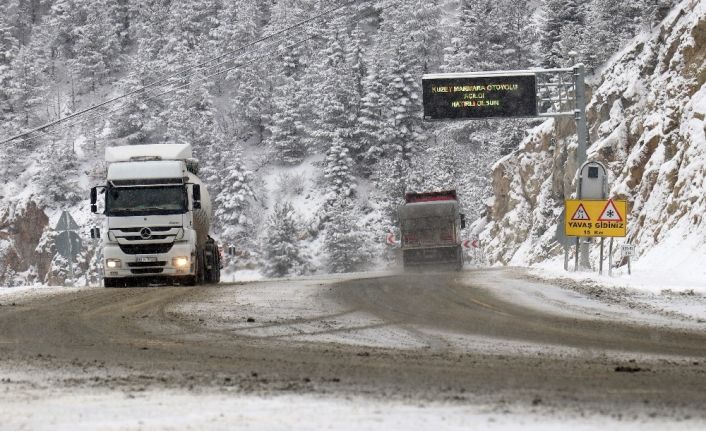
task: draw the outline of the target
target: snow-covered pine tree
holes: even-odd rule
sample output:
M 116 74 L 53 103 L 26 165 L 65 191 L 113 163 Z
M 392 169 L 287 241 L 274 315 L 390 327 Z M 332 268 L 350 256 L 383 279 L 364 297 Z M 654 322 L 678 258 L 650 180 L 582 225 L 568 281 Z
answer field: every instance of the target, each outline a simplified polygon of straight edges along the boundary
M 563 37 L 580 34 L 582 28 L 585 24 L 585 17 L 584 2 L 577 0 L 544 0 L 543 7 L 545 18 L 541 34 L 540 43 L 544 66 L 550 68 L 563 67 L 569 59 L 567 53 L 572 50 L 578 50 L 579 47 L 573 46 L 567 46 L 573 42 L 563 41 Z
M 327 264 L 329 271 L 336 273 L 362 271 L 370 264 L 373 255 L 370 240 L 365 230 L 360 228 L 359 224 L 362 214 L 357 210 L 353 201 L 345 197 L 341 197 L 332 203 L 331 219 L 327 224 L 327 228 L 324 240 L 324 250 L 327 256 Z
M 505 68 L 510 69 L 527 69 L 538 65 L 537 42 L 537 29 L 535 23 L 531 18 L 534 13 L 535 9 L 530 2 L 517 2 L 513 0 L 500 0 L 499 3 L 500 10 L 506 11 L 507 15 L 500 15 L 505 22 L 504 27 L 504 47 L 503 53 Z
M 483 38 L 482 33 L 484 28 L 483 24 L 492 10 L 492 2 L 488 0 L 461 0 L 459 22 L 452 28 L 447 30 L 448 40 L 446 45 L 443 64 L 441 68 L 446 72 L 458 72 L 483 70 L 479 66 L 483 58 L 484 50 L 480 42 Z
M 120 31 L 117 24 L 112 22 L 113 18 L 108 16 L 106 6 L 100 2 L 92 2 L 86 5 L 85 16 L 76 32 L 77 35 L 73 47 L 74 59 L 80 79 L 84 88 L 93 92 L 105 81 L 111 71 L 116 73 L 116 69 L 120 64 L 120 57 L 121 46 Z
M 364 90 L 357 119 L 352 132 L 352 153 L 357 163 L 357 171 L 365 177 L 369 177 L 375 166 L 380 160 L 383 154 L 383 146 L 387 129 L 383 114 L 383 108 L 387 103 L 387 97 L 384 91 L 384 87 L 379 76 L 375 70 L 371 70 L 363 81 Z
M 42 149 L 42 157 L 38 162 L 44 169 L 34 174 L 33 181 L 39 188 L 37 203 L 43 207 L 61 206 L 68 207 L 76 204 L 85 198 L 78 184 L 78 171 L 79 165 L 71 144 L 62 140 L 44 145 Z
M 245 169 L 240 152 L 236 150 L 227 150 L 222 158 L 223 166 L 219 171 L 220 189 L 215 198 L 214 219 L 221 233 L 221 238 L 226 241 L 233 242 L 243 242 L 243 238 L 252 238 L 254 221 L 248 217 L 248 209 L 255 196 L 251 187 L 252 177 L 252 172 Z
M 256 2 L 245 0 L 232 0 L 223 3 L 216 9 L 216 13 L 213 19 L 213 25 L 209 31 L 210 39 L 209 44 L 209 50 L 214 54 L 222 54 L 225 52 L 234 50 L 248 43 L 254 39 L 260 31 L 259 26 L 262 19 L 261 11 Z
M 355 177 L 352 173 L 354 163 L 349 151 L 344 140 L 339 132 L 333 139 L 327 154 L 324 170 L 324 178 L 326 186 L 326 205 L 330 206 L 337 200 L 343 198 L 349 198 L 355 195 L 356 183 Z M 336 210 L 329 207 L 329 210 Z
M 357 105 L 354 110 L 358 112 L 360 108 L 360 100 L 364 93 L 364 81 L 367 75 L 367 68 L 365 62 L 365 47 L 368 43 L 367 36 L 359 22 L 351 33 L 349 41 L 345 48 L 345 58 L 347 65 L 347 69 L 350 70 L 354 85 Z
M 215 109 L 212 96 L 206 84 L 200 83 L 198 76 L 189 88 L 180 89 L 177 93 L 179 97 L 170 101 L 163 116 L 163 120 L 166 126 L 166 140 L 170 143 L 187 143 L 192 145 L 196 156 L 204 161 L 208 157 L 198 157 L 203 154 L 205 156 L 210 146 L 216 139 Z
M 302 248 L 299 238 L 299 221 L 292 205 L 288 202 L 275 204 L 273 213 L 268 219 L 264 229 L 265 234 L 261 246 L 262 265 L 265 275 L 272 277 L 281 277 L 292 274 L 302 275 L 310 270 L 310 258 Z
M 416 154 L 411 165 L 410 174 L 407 191 L 415 191 L 419 192 L 448 190 L 456 188 L 457 179 L 460 175 L 457 171 L 457 165 L 459 156 L 455 142 L 451 141 L 445 136 L 440 139 L 436 138 L 432 145 Z
M 327 151 L 336 137 L 350 141 L 351 131 L 355 121 L 359 104 L 360 96 L 357 90 L 355 71 L 352 64 L 348 63 L 347 46 L 349 39 L 345 31 L 345 23 L 333 19 L 321 33 L 324 47 L 321 57 L 316 66 L 310 71 L 314 73 L 312 84 L 311 109 L 314 115 L 314 120 L 309 133 L 313 137 L 314 149 L 323 152 Z
M 25 127 L 42 122 L 41 114 L 46 100 L 46 87 L 43 81 L 41 64 L 29 45 L 25 45 L 20 48 L 12 64 L 9 81 L 10 85 L 5 91 L 9 99 L 10 110 L 16 113 L 16 119 L 20 126 Z
M 587 56 L 591 66 L 597 66 L 605 61 L 625 43 L 635 35 L 640 27 L 644 4 L 638 1 L 634 2 L 615 2 L 607 0 L 594 0 L 589 6 L 587 13 L 587 20 L 591 27 L 586 36 L 590 45 L 590 56 Z
M 264 141 L 266 128 L 271 115 L 272 104 L 270 95 L 271 87 L 271 79 L 267 75 L 265 65 L 252 62 L 228 74 L 225 85 L 230 89 L 232 103 L 228 107 L 227 117 L 232 119 L 238 139 L 260 146 Z
M 19 51 L 19 42 L 13 34 L 13 29 L 5 20 L 6 6 L 0 6 L 0 113 L 4 120 L 2 125 L 0 125 L 0 131 L 5 131 L 4 135 L 9 135 L 10 122 L 17 117 L 18 113 L 14 111 L 11 102 L 11 93 L 9 89 L 12 84 L 12 63 Z
M 399 153 L 392 158 L 382 158 L 376 166 L 371 178 L 375 186 L 371 193 L 371 199 L 376 207 L 377 207 L 391 226 L 397 225 L 397 208 L 400 203 L 404 201 L 404 195 L 407 189 L 410 168 L 408 160 L 404 160 Z
M 125 108 L 115 114 L 111 118 L 110 138 L 116 140 L 116 145 L 128 145 L 147 144 L 155 131 L 155 127 L 153 118 L 153 108 L 158 106 L 158 102 L 153 101 L 145 102 L 139 99 L 133 99 L 126 103 Z M 135 74 L 131 74 L 119 83 L 119 87 L 122 93 L 126 94 L 141 86 Z
M 426 0 L 417 2 L 406 2 L 398 10 L 401 21 L 399 27 L 405 29 L 401 40 L 410 60 L 408 64 L 409 72 L 417 76 L 427 73 L 433 70 L 438 70 L 438 66 L 441 62 L 443 57 L 444 39 L 440 30 L 442 19 L 442 10 L 438 0 Z
M 285 78 L 285 83 L 276 89 L 272 102 L 272 109 L 273 113 L 267 127 L 269 135 L 265 140 L 271 160 L 282 165 L 295 165 L 303 161 L 307 153 L 307 148 L 298 101 L 295 96 L 297 92 L 297 85 L 293 78 Z
M 386 157 L 393 159 L 400 158 L 405 161 L 409 161 L 418 144 L 424 140 L 422 124 L 420 88 L 421 84 L 410 71 L 411 62 L 407 52 L 404 48 L 399 48 L 395 56 L 391 58 L 387 72 L 386 101 L 390 104 L 386 107 L 387 127 L 383 147 Z

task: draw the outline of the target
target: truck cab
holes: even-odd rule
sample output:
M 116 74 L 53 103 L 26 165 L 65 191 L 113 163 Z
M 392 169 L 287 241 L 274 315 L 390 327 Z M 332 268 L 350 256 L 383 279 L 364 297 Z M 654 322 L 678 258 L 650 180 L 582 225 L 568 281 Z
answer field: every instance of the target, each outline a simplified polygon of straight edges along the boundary
M 191 157 L 191 146 L 164 144 L 106 148 L 106 161 L 109 162 L 105 186 L 93 188 L 91 194 L 92 211 L 97 212 L 97 199 L 99 189 L 104 198 L 104 228 L 101 235 L 103 251 L 104 283 L 106 287 L 117 287 L 125 285 L 144 285 L 156 282 L 165 282 L 192 285 L 202 282 L 217 283 L 220 278 L 220 256 L 216 242 L 208 234 L 211 215 L 210 199 L 207 191 L 197 176 L 197 165 Z

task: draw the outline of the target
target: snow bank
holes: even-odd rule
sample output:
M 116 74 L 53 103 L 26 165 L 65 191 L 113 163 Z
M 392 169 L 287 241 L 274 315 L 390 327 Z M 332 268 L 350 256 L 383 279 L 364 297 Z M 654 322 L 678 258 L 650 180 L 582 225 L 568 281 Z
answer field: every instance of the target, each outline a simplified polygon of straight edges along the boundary
M 539 413 L 509 406 L 500 409 L 488 406 L 386 402 L 356 398 L 352 399 L 320 398 L 312 396 L 285 396 L 268 398 L 255 396 L 185 393 L 172 391 L 122 392 L 91 391 L 37 396 L 32 391 L 17 395 L 1 395 L 3 428 L 62 431 L 96 430 L 112 431 L 141 429 L 160 430 L 275 430 L 403 430 L 422 429 L 467 430 L 471 429 L 498 430 L 593 430 L 601 428 L 642 431 L 672 429 L 692 430 L 703 429 L 704 424 L 696 420 L 687 420 L 676 423 L 672 420 L 645 417 L 623 422 L 620 418 L 592 415 L 573 415 L 557 413 Z

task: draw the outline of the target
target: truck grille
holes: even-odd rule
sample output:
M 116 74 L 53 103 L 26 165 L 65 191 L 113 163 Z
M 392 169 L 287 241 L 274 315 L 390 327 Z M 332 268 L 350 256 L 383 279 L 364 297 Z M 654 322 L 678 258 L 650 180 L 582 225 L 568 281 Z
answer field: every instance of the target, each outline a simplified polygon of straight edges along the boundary
M 163 240 L 168 238 L 171 236 L 165 235 L 151 235 L 148 240 Z M 125 240 L 130 241 L 140 241 L 145 240 L 141 237 L 139 236 L 135 236 L 131 237 L 124 237 Z
M 160 243 L 156 244 L 119 244 L 120 247 L 123 253 L 128 254 L 157 254 L 166 253 L 170 251 L 172 247 L 173 243 Z
M 141 268 L 137 269 L 131 269 L 131 273 L 136 275 L 153 274 L 159 274 L 163 272 L 163 268 Z
M 165 266 L 167 262 L 165 261 L 156 261 L 154 262 L 129 262 L 128 261 L 127 266 L 131 268 L 136 268 L 155 267 L 161 267 Z
M 144 228 L 140 227 L 135 227 L 131 228 L 121 228 L 115 229 L 113 230 L 129 233 L 138 233 Z M 165 226 L 167 227 L 149 227 L 149 229 L 153 232 L 162 232 L 169 231 L 175 228 L 176 227 Z
M 155 241 L 162 241 L 175 240 L 178 235 L 183 232 L 183 228 L 179 227 L 160 226 L 152 227 L 146 226 L 148 227 L 137 227 L 115 228 L 110 230 L 119 243 L 132 242 Z

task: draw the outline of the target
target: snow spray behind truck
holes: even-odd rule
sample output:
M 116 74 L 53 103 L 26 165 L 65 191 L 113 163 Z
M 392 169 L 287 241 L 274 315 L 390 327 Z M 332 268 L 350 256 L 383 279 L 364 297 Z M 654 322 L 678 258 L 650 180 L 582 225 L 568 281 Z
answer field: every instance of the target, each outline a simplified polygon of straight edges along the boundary
M 208 235 L 212 214 L 210 197 L 206 188 L 198 177 L 198 162 L 192 158 L 192 147 L 187 144 L 156 144 L 112 147 L 106 148 L 105 160 L 108 164 L 106 185 L 91 189 L 91 210 L 96 214 L 98 191 L 104 195 L 106 220 L 101 235 L 103 247 L 104 287 L 116 287 L 135 284 L 142 285 L 157 281 L 192 285 L 202 283 L 217 283 L 220 279 L 220 254 L 215 240 Z
M 402 258 L 404 267 L 409 268 L 424 265 L 453 265 L 456 270 L 462 269 L 463 259 L 460 235 L 461 229 L 465 227 L 465 220 L 464 215 L 460 213 L 458 200 L 455 189 L 449 191 L 418 193 L 406 193 L 405 198 L 405 203 L 399 207 Z

